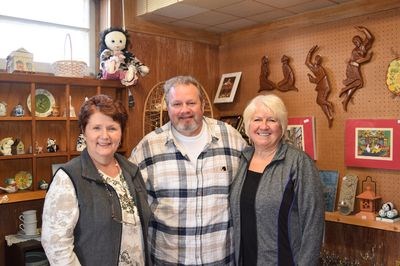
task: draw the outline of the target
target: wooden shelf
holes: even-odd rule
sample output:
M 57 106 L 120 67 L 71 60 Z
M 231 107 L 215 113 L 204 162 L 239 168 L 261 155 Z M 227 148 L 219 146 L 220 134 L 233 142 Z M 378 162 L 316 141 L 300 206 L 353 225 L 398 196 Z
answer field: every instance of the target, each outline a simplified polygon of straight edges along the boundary
M 400 232 L 400 222 L 391 223 L 385 222 L 380 222 L 378 221 L 361 219 L 361 218 L 354 215 L 347 215 L 349 216 L 342 215 L 338 212 L 325 212 L 325 219 L 326 221 L 335 222 L 346 224 L 359 226 L 377 229 L 388 231 L 396 232 Z
M 1 204 L 15 203 L 18 202 L 33 200 L 36 200 L 45 198 L 46 192 L 46 190 L 38 190 L 36 191 L 23 192 L 11 193 L 4 193 L 0 194 L 0 198 L 4 197 L 2 196 L 6 196 L 8 197 L 8 201 Z
M 5 203 L 11 203 L 44 199 L 45 191 L 39 189 L 39 183 L 42 179 L 50 184 L 52 173 L 52 168 L 54 164 L 64 163 L 81 154 L 76 150 L 76 140 L 80 131 L 78 127 L 78 118 L 69 116 L 69 107 L 73 107 L 77 114 L 85 97 L 97 94 L 105 94 L 122 101 L 128 110 L 128 89 L 117 80 L 100 80 L 93 78 L 72 78 L 30 73 L 19 74 L 0 73 L 0 100 L 6 102 L 8 107 L 7 116 L 0 117 L 0 140 L 7 137 L 19 138 L 25 145 L 25 154 L 0 156 L 0 185 L 5 184 L 5 180 L 14 176 L 20 171 L 29 171 L 32 175 L 32 186 L 28 189 L 9 194 L 0 192 L 0 198 L 7 196 Z M 56 102 L 63 114 L 57 117 L 49 116 L 32 116 L 36 110 L 36 97 L 32 97 L 32 109 L 27 107 L 27 98 L 40 88 L 48 90 L 54 97 Z M 46 139 L 50 137 L 56 140 L 60 150 L 52 153 L 46 151 Z M 24 117 L 14 117 L 10 115 L 12 108 L 20 103 L 26 112 Z M 33 150 L 34 145 L 42 146 L 43 152 L 39 153 Z M 125 155 L 128 147 L 124 146 L 117 150 Z M 128 127 L 124 133 L 125 137 L 129 136 Z

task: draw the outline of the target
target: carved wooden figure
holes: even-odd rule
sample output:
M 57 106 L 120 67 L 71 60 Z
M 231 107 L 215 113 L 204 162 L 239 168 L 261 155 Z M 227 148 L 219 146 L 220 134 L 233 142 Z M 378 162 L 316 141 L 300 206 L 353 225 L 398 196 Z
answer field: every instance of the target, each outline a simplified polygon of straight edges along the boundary
M 367 28 L 360 26 L 356 26 L 355 28 L 364 34 L 364 38 L 357 35 L 352 38 L 352 41 L 355 46 L 351 52 L 351 56 L 347 64 L 346 73 L 346 79 L 342 81 L 345 86 L 341 91 L 339 97 L 345 96 L 342 103 L 344 110 L 347 111 L 347 106 L 349 101 L 352 100 L 352 97 L 357 90 L 363 87 L 363 78 L 360 69 L 360 65 L 367 62 L 371 60 L 372 56 L 372 52 L 367 51 L 372 47 L 372 44 L 374 38 Z
M 322 58 L 320 55 L 316 55 L 312 61 L 313 53 L 318 49 L 318 45 L 314 45 L 309 51 L 307 55 L 305 63 L 307 67 L 311 70 L 314 76 L 308 73 L 308 77 L 310 82 L 316 84 L 315 90 L 317 91 L 317 97 L 316 101 L 318 105 L 320 105 L 328 120 L 329 127 L 333 126 L 332 125 L 333 119 L 333 105 L 328 99 L 331 90 L 329 82 L 328 77 L 324 68 L 321 64 L 322 62 Z
M 285 55 L 283 55 L 281 59 L 282 64 L 282 68 L 284 79 L 277 83 L 278 87 L 278 90 L 285 92 L 290 90 L 294 90 L 298 91 L 294 84 L 295 82 L 294 74 L 292 69 L 289 64 L 289 57 L 288 57 Z
M 269 66 L 269 60 L 267 56 L 263 56 L 261 60 L 261 69 L 259 78 L 260 88 L 258 92 L 265 91 L 270 91 L 276 89 L 277 87 L 275 83 L 268 79 L 269 73 L 270 75 Z

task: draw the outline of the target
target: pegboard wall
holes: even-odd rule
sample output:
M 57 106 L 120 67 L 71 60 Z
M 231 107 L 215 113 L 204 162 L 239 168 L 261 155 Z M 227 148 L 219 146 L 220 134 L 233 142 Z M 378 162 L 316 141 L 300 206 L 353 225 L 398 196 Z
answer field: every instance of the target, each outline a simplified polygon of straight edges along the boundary
M 258 94 L 261 59 L 264 55 L 268 56 L 270 71 L 269 79 L 276 83 L 283 79 L 281 57 L 286 54 L 290 59 L 289 63 L 295 74 L 295 84 L 299 91 L 281 92 L 277 90 L 272 91 L 282 98 L 286 104 L 290 117 L 315 116 L 316 128 L 317 167 L 322 170 L 339 170 L 340 179 L 347 174 L 357 175 L 359 179 L 357 194 L 361 193 L 361 182 L 368 176 L 372 176 L 377 183 L 377 194 L 381 195 L 383 201 L 392 201 L 400 209 L 400 171 L 380 169 L 349 167 L 344 164 L 345 152 L 345 120 L 358 118 L 379 119 L 383 118 L 400 119 L 400 97 L 396 97 L 386 88 L 386 76 L 388 64 L 395 58 L 394 51 L 400 54 L 400 23 L 399 8 L 394 10 L 317 25 L 294 30 L 286 29 L 279 32 L 266 32 L 258 36 L 229 43 L 222 46 L 220 50 L 220 67 L 221 73 L 226 73 L 242 71 L 242 76 L 234 103 L 227 105 L 215 105 L 215 109 L 220 115 L 241 114 L 248 101 Z M 373 54 L 371 61 L 361 65 L 360 69 L 364 80 L 364 86 L 355 93 L 347 108 L 347 113 L 343 108 L 339 94 L 343 86 L 342 82 L 346 77 L 346 65 L 353 48 L 352 38 L 356 35 L 364 36 L 354 26 L 365 26 L 375 38 L 371 50 Z M 331 92 L 328 100 L 334 104 L 334 115 L 333 126 L 329 128 L 327 120 L 321 108 L 316 102 L 315 84 L 309 82 L 307 73 L 312 73 L 305 64 L 307 54 L 313 45 L 320 46 L 313 56 L 318 54 L 322 56 L 322 64 L 327 72 L 331 88 Z M 399 153 L 400 147 L 395 147 Z

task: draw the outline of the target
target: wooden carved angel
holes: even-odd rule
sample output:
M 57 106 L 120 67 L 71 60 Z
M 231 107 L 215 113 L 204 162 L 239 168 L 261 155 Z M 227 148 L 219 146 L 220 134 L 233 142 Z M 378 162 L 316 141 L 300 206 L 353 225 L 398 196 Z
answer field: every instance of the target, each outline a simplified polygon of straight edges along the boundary
M 261 60 L 261 69 L 259 79 L 260 87 L 258 92 L 265 91 L 263 90 L 269 91 L 273 90 L 277 88 L 276 84 L 268 79 L 269 73 L 270 75 L 269 66 L 269 60 L 267 56 L 263 56 Z
M 316 55 L 312 61 L 313 53 L 318 49 L 318 45 L 314 45 L 309 51 L 307 55 L 305 63 L 307 67 L 311 70 L 314 76 L 308 73 L 308 77 L 310 82 L 316 84 L 315 90 L 317 91 L 317 97 L 316 101 L 318 105 L 320 105 L 328 120 L 329 127 L 333 126 L 332 125 L 333 119 L 333 105 L 328 99 L 331 90 L 328 78 L 326 72 L 324 68 L 321 64 L 322 62 L 322 58 L 320 55 Z
M 339 96 L 340 97 L 344 96 L 342 103 L 344 110 L 347 111 L 347 107 L 348 103 L 352 98 L 353 94 L 359 89 L 363 87 L 363 78 L 360 71 L 360 65 L 367 62 L 371 60 L 372 56 L 372 52 L 367 51 L 372 47 L 372 44 L 374 38 L 368 30 L 368 29 L 362 26 L 354 27 L 364 34 L 364 38 L 357 35 L 352 38 L 352 41 L 355 46 L 351 52 L 351 56 L 347 64 L 346 73 L 346 79 L 342 81 L 345 86 L 346 87 L 342 88 Z
M 285 92 L 290 90 L 294 90 L 298 91 L 294 84 L 295 82 L 294 74 L 292 69 L 289 64 L 289 57 L 288 57 L 285 55 L 283 55 L 281 59 L 282 64 L 282 68 L 284 79 L 277 83 L 278 87 L 278 90 Z

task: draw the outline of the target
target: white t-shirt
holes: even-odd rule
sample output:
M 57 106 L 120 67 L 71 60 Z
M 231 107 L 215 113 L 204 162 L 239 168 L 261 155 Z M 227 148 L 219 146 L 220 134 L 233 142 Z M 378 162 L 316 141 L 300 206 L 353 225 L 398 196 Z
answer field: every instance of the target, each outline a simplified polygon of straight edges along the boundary
M 180 133 L 173 127 L 172 128 L 172 132 L 174 137 L 177 142 L 177 143 L 184 154 L 182 155 L 187 155 L 193 165 L 196 165 L 197 158 L 204 149 L 207 143 L 208 139 L 208 132 L 206 123 L 204 123 L 203 122 L 201 131 L 198 135 L 194 136 L 185 136 Z

